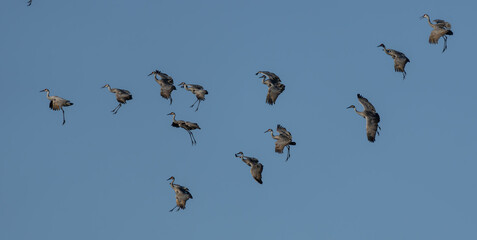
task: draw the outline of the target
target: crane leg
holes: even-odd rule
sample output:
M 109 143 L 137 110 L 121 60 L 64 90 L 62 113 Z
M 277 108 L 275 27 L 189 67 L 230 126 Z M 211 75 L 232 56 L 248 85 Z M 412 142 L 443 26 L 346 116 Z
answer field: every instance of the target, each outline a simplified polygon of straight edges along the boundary
M 65 120 L 65 114 L 63 109 L 61 107 L 63 117 L 63 121 L 62 125 L 64 125 L 66 121 Z
M 447 37 L 445 36 L 443 36 L 444 42 L 444 47 L 442 53 L 447 49 Z
M 403 72 L 403 81 L 405 79 L 406 75 L 407 74 L 405 70 Z
M 191 140 L 192 145 L 196 144 L 195 139 L 192 132 L 189 130 L 186 131 L 190 134 L 189 135 Z
M 173 101 L 172 98 L 173 97 L 168 98 L 170 99 L 170 105 L 171 105 Z
M 120 102 L 119 104 L 116 108 L 112 110 L 113 114 L 117 114 L 118 111 L 122 105 Z
M 198 100 L 198 104 L 196 110 L 194 111 L 198 111 L 201 101 L 202 100 Z
M 286 160 L 287 162 L 290 156 L 290 147 L 291 146 L 287 145 L 287 156 Z
M 171 212 L 172 212 L 176 207 L 177 209 L 177 204 L 175 207 L 168 211 Z
M 194 102 L 195 103 L 190 106 L 191 108 L 194 107 L 194 106 L 197 102 L 198 101 L 200 100 L 198 99 Z
M 195 137 L 191 131 L 192 140 L 193 139 L 195 145 L 197 143 Z

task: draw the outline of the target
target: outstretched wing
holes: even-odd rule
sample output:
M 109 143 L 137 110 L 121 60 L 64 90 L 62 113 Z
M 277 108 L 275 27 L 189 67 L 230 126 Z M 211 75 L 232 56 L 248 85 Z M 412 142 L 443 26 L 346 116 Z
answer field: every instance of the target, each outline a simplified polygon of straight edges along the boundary
M 174 79 L 167 74 L 159 71 L 157 71 L 157 73 L 161 78 L 164 81 L 169 84 L 174 84 L 173 80 Z
M 437 44 L 439 39 L 446 34 L 447 30 L 443 28 L 435 28 L 431 33 L 429 37 L 429 43 L 433 44 Z
M 290 132 L 285 128 L 279 124 L 277 126 L 277 130 L 280 134 L 281 135 L 282 135 L 291 140 L 292 138 L 292 136 Z
M 258 183 L 263 184 L 262 179 L 263 166 L 261 163 L 256 163 L 258 164 L 254 164 L 251 169 L 251 173 L 253 177 Z
M 451 25 L 450 23 L 440 19 L 436 19 L 432 21 L 435 22 L 438 27 L 442 28 L 451 29 Z
M 256 75 L 261 74 L 265 75 L 270 80 L 272 84 L 276 84 L 280 82 L 281 82 L 280 78 L 275 74 L 271 72 L 267 71 L 260 71 L 256 73 Z
M 401 54 L 396 56 L 394 59 L 394 65 L 395 71 L 402 72 L 406 71 L 405 70 L 405 64 L 406 66 L 407 62 L 410 62 L 408 58 L 403 54 L 401 52 Z
M 243 158 L 243 162 L 247 164 L 249 166 L 253 166 L 255 164 L 259 163 L 258 159 L 253 157 L 248 157 L 244 156 Z
M 171 97 L 171 94 L 173 90 L 176 90 L 176 87 L 173 85 L 165 85 L 161 86 L 161 89 L 160 94 L 163 98 L 168 99 Z
M 378 130 L 378 124 L 380 120 L 379 115 L 377 114 L 374 115 L 376 116 L 367 116 L 366 119 L 366 128 L 368 141 L 373 142 L 375 141 L 375 137 Z
M 266 98 L 266 103 L 270 104 L 271 105 L 275 104 L 276 101 L 278 97 L 285 89 L 285 85 L 279 83 L 269 86 L 269 87 Z
M 357 95 L 359 101 L 363 106 L 366 112 L 367 111 L 376 112 L 376 111 L 373 105 L 365 98 L 362 95 L 358 94 Z
M 283 150 L 286 145 L 287 145 L 288 141 L 284 141 L 283 139 L 280 139 L 275 142 L 275 152 L 279 153 L 283 153 Z

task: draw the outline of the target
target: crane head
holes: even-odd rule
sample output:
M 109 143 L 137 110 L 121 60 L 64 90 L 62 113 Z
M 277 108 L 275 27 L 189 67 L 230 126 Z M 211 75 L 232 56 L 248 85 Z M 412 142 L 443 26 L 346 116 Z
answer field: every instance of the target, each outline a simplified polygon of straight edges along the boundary
M 351 106 L 347 107 L 347 109 L 351 108 L 355 108 L 355 106 L 353 105 L 349 105 Z
M 170 113 L 166 115 L 174 115 L 175 117 L 175 113 L 173 112 Z
M 178 86 L 182 87 L 180 88 L 184 88 L 184 86 L 187 85 L 183 82 L 181 82 L 181 84 L 180 82 Z
M 168 179 L 167 178 L 167 182 L 169 180 L 174 180 L 176 179 L 172 176 Z
M 240 153 L 236 153 L 235 156 L 236 157 L 240 157 L 240 155 L 243 156 L 243 152 L 238 152 Z
M 102 88 L 111 87 L 109 86 L 111 85 L 107 84 L 102 87 Z
M 273 132 L 273 130 L 271 129 L 266 130 L 264 133 L 271 132 Z
M 158 72 L 160 71 L 156 70 L 152 72 L 147 76 L 150 76 L 154 74 L 154 75 L 160 73 Z
M 424 15 L 419 18 L 421 19 L 425 18 L 429 19 L 429 16 L 426 14 L 424 14 Z
M 385 48 L 385 45 L 381 43 L 381 44 L 376 47 L 381 47 Z
M 49 92 L 49 89 L 46 89 L 46 88 L 40 91 L 41 92 Z

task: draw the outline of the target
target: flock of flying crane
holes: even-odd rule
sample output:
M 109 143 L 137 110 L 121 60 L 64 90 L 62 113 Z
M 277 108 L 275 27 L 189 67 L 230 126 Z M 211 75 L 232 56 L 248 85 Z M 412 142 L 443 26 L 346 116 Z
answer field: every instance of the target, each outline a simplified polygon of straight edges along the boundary
M 367 140 L 374 143 L 376 134 L 379 134 L 380 126 L 379 128 L 380 117 L 373 105 L 365 98 L 361 95 L 357 94 L 358 100 L 364 108 L 363 112 L 358 111 L 354 105 L 347 107 L 354 109 L 356 113 L 366 119 Z M 267 71 L 260 71 L 255 74 L 257 75 L 261 74 L 262 83 L 268 86 L 268 92 L 266 98 L 266 104 L 274 105 L 278 97 L 285 89 L 285 85 L 281 83 L 280 79 L 275 73 Z M 447 48 L 447 35 L 453 35 L 450 23 L 439 19 L 434 19 L 432 24 L 429 15 L 425 14 L 420 18 L 426 18 L 429 24 L 433 29 L 428 40 L 430 44 L 437 44 L 440 38 L 444 39 L 443 53 Z M 292 140 L 292 135 L 287 129 L 280 125 L 277 125 L 277 129 L 278 135 L 274 135 L 273 129 L 268 129 L 265 133 L 270 132 L 273 139 L 275 139 L 275 152 L 279 153 L 283 153 L 284 148 L 287 147 L 287 153 L 286 162 L 290 156 L 290 145 L 297 145 Z M 163 98 L 168 99 L 172 105 L 172 93 L 176 88 L 172 77 L 165 73 L 155 70 L 147 76 L 153 75 L 156 81 L 161 87 L 160 94 Z M 185 209 L 187 200 L 193 198 L 188 188 L 174 183 L 175 177 L 171 177 L 167 180 L 172 180 L 170 184 L 176 195 L 176 206 L 169 211 Z M 251 167 L 251 175 L 258 183 L 262 184 L 262 176 L 263 166 L 256 158 L 245 156 L 243 152 L 235 153 L 235 156 Z M 382 47 L 384 52 L 389 55 L 394 59 L 394 67 L 396 72 L 402 72 L 404 80 L 406 76 L 405 66 L 410 60 L 401 52 L 391 49 L 387 49 L 383 43 L 377 47 Z M 49 107 L 55 111 L 61 110 L 63 115 L 63 126 L 66 122 L 63 107 L 73 106 L 73 102 L 57 96 L 50 96 L 50 89 L 45 89 L 40 92 L 47 92 L 46 97 L 50 100 Z M 113 114 L 117 114 L 122 105 L 133 99 L 131 93 L 127 90 L 115 88 L 111 88 L 108 83 L 101 88 L 106 88 L 111 92 L 115 94 L 118 105 L 112 110 Z M 208 93 L 201 85 L 193 84 L 187 84 L 183 82 L 177 85 L 191 92 L 195 95 L 197 99 L 190 107 L 193 108 L 197 102 L 196 112 L 199 108 L 200 104 Z M 196 144 L 195 137 L 191 131 L 200 128 L 197 123 L 175 119 L 176 114 L 172 112 L 166 115 L 173 115 L 172 126 L 178 128 L 182 128 L 188 132 L 191 140 L 192 145 Z M 31 0 L 29 0 L 28 5 L 31 6 Z

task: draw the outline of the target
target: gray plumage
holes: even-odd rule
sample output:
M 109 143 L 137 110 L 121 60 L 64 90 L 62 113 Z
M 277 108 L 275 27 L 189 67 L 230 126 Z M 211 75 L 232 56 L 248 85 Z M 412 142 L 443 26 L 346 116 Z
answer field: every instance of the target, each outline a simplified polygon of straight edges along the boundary
M 271 105 L 275 104 L 276 101 L 278 97 L 285 89 L 285 85 L 281 83 L 281 81 L 279 77 L 275 74 L 271 72 L 267 71 L 260 71 L 255 74 L 257 75 L 261 74 L 263 75 L 259 77 L 262 78 L 262 83 L 268 86 L 268 90 L 266 98 L 266 103 L 270 104 Z
M 378 129 L 380 130 L 381 129 L 378 124 L 380 121 L 380 117 L 378 113 L 376 111 L 373 105 L 365 98 L 361 95 L 357 94 L 358 99 L 364 108 L 364 111 L 361 112 L 357 111 L 355 106 L 353 105 L 352 105 L 347 108 L 353 108 L 357 114 L 361 116 L 366 119 L 366 129 L 368 141 L 373 142 L 375 141 L 375 136 L 380 134 L 379 133 Z
M 196 141 L 194 136 L 191 130 L 200 129 L 201 129 L 197 123 L 190 122 L 181 120 L 176 120 L 175 117 L 176 116 L 174 112 L 172 112 L 166 115 L 172 115 L 173 117 L 173 121 L 171 125 L 172 126 L 178 128 L 182 128 L 186 130 L 189 134 L 191 139 L 192 145 L 196 144 Z
M 68 100 L 65 99 L 57 96 L 51 96 L 49 95 L 50 93 L 49 89 L 45 89 L 40 91 L 41 92 L 47 92 L 47 97 L 50 101 L 49 108 L 55 111 L 61 110 L 62 112 L 63 118 L 63 122 L 62 124 L 64 125 L 66 121 L 65 120 L 65 114 L 63 108 L 63 107 L 67 107 L 73 105 L 73 103 Z
M 200 102 L 205 100 L 205 95 L 209 94 L 208 93 L 208 91 L 204 89 L 201 85 L 193 84 L 187 84 L 183 82 L 182 82 L 178 85 L 182 88 L 185 88 L 186 90 L 191 92 L 195 95 L 197 99 L 195 103 L 190 106 L 192 108 L 198 101 L 198 103 L 197 107 L 195 111 L 199 110 Z
M 404 53 L 391 49 L 387 49 L 384 44 L 381 44 L 377 47 L 382 47 L 384 52 L 389 55 L 394 59 L 394 68 L 396 72 L 402 72 L 403 74 L 403 80 L 405 79 L 407 72 L 406 74 L 405 68 L 406 64 L 411 61 L 405 56 L 405 54 Z
M 277 132 L 280 134 L 275 136 L 272 129 L 268 129 L 265 133 L 270 132 L 273 139 L 277 140 L 275 143 L 275 152 L 282 154 L 283 152 L 284 147 L 287 147 L 288 153 L 287 151 L 287 156 L 286 160 L 287 162 L 290 156 L 290 145 L 296 145 L 296 143 L 292 141 L 292 136 L 290 132 L 286 130 L 287 129 L 278 124 L 277 127 Z
M 177 184 L 174 184 L 175 179 L 173 176 L 168 179 L 173 181 L 170 183 L 171 187 L 174 191 L 176 196 L 175 195 L 176 202 L 176 206 L 169 211 L 171 212 L 176 208 L 178 209 L 175 211 L 179 211 L 181 209 L 185 209 L 187 200 L 192 199 L 193 199 L 192 195 L 190 193 L 188 188 Z
M 428 24 L 433 28 L 429 37 L 429 43 L 432 44 L 438 44 L 438 40 L 442 37 L 444 40 L 444 46 L 442 52 L 444 52 L 447 48 L 447 35 L 453 35 L 453 32 L 449 29 L 451 29 L 451 24 L 443 20 L 439 19 L 436 19 L 432 21 L 436 23 L 432 23 L 430 20 L 430 17 L 426 14 L 424 14 L 420 19 L 425 18 L 428 20 Z
M 251 157 L 244 156 L 243 152 L 240 152 L 234 155 L 237 157 L 241 158 L 244 163 L 251 167 L 251 174 L 254 179 L 259 183 L 262 184 L 262 177 L 263 165 L 260 163 L 259 163 L 258 159 Z
M 27 6 L 31 6 L 32 2 L 32 0 L 28 0 L 27 5 Z
M 156 70 L 147 76 L 154 75 L 155 80 L 161 87 L 160 95 L 164 98 L 170 100 L 170 104 L 172 104 L 172 91 L 176 90 L 176 87 L 174 86 L 174 82 L 172 77 L 171 77 L 165 73 Z M 157 77 L 158 76 L 162 79 L 158 79 Z
M 110 112 L 113 112 L 113 114 L 117 114 L 118 110 L 121 108 L 122 104 L 126 104 L 127 102 L 128 101 L 133 99 L 132 96 L 132 94 L 127 90 L 115 88 L 111 88 L 109 84 L 107 84 L 102 87 L 103 88 L 108 88 L 109 91 L 116 94 L 115 95 L 116 99 L 119 104 Z

